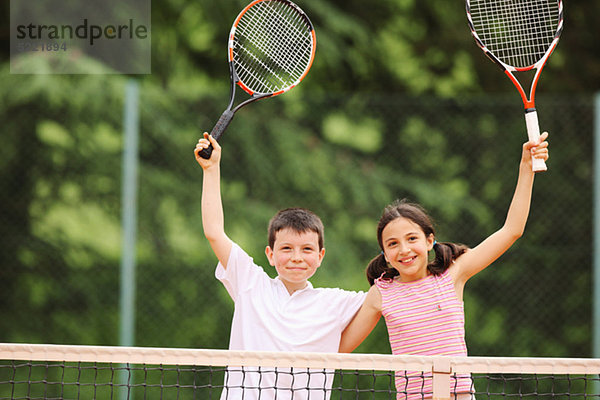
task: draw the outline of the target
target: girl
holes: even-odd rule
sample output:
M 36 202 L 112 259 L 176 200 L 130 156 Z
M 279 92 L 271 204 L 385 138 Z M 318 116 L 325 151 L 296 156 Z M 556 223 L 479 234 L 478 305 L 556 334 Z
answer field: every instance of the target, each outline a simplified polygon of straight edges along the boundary
M 534 176 L 532 169 L 532 157 L 548 160 L 547 135 L 545 131 L 538 143 L 528 142 L 523 145 L 517 184 L 504 226 L 473 249 L 460 244 L 436 242 L 434 228 L 426 212 L 418 205 L 399 200 L 385 208 L 377 229 L 377 236 L 381 252 L 369 264 L 366 271 L 368 280 L 372 286 L 362 307 L 343 333 L 339 352 L 351 352 L 363 341 L 383 315 L 387 325 L 389 338 L 393 354 L 467 356 L 464 327 L 463 288 L 468 279 L 484 269 L 506 251 L 523 233 L 529 212 Z M 420 373 L 406 371 L 396 374 L 397 399 L 418 399 L 432 396 L 431 374 L 423 379 Z M 462 375 L 452 382 L 452 398 L 472 398 L 473 391 L 470 377 Z M 428 253 L 432 249 L 436 254 L 432 262 L 428 262 Z

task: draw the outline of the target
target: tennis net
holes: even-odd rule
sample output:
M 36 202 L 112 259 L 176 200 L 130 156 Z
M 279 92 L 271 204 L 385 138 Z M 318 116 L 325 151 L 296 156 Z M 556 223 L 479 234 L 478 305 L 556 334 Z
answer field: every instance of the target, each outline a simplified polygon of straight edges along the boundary
M 562 358 L 472 357 L 397 356 L 380 354 L 350 354 L 292 353 L 163 348 L 16 344 L 0 344 L 0 399 L 245 399 L 277 400 L 356 399 L 502 399 L 507 398 L 600 399 L 600 359 Z M 470 389 L 457 394 L 458 381 L 467 377 L 470 381 Z

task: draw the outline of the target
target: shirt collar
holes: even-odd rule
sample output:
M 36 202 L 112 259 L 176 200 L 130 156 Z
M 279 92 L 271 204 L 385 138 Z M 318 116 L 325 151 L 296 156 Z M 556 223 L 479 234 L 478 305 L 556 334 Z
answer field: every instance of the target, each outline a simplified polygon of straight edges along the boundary
M 307 281 L 307 286 L 306 284 L 305 288 L 295 291 L 294 294 L 303 292 L 315 289 L 310 281 Z M 275 277 L 275 280 L 282 290 L 284 290 L 289 296 L 289 292 L 287 290 L 287 289 L 281 279 L 280 279 L 279 276 Z

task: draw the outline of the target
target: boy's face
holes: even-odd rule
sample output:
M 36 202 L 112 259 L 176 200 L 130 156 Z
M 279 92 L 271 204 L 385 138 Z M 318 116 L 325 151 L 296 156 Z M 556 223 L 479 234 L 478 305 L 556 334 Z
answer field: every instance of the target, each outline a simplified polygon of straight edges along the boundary
M 313 276 L 317 269 L 320 265 L 325 253 L 325 248 L 319 249 L 319 242 L 318 234 L 313 231 L 309 231 L 301 233 L 286 228 L 281 230 L 276 233 L 273 248 L 268 245 L 265 251 L 270 264 L 276 268 L 278 275 L 288 290 L 290 294 L 305 287 L 308 279 Z

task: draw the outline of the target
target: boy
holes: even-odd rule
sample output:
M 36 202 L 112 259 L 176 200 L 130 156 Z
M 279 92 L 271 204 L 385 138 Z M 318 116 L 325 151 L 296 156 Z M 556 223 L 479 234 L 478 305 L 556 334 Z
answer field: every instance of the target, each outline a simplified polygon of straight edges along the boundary
M 203 167 L 202 213 L 204 233 L 219 261 L 215 275 L 224 285 L 235 304 L 229 349 L 234 350 L 306 352 L 338 352 L 342 332 L 361 306 L 366 293 L 345 291 L 337 288 L 314 288 L 308 280 L 320 266 L 325 253 L 323 245 L 323 226 L 319 217 L 306 209 L 294 208 L 280 211 L 270 220 L 268 245 L 265 251 L 270 264 L 275 267 L 278 276 L 273 280 L 236 244 L 226 235 L 220 190 L 220 146 L 207 132 L 195 147 L 196 160 Z M 225 387 L 220 399 L 310 399 L 328 399 L 333 380 L 332 374 L 318 374 L 307 376 L 305 368 L 301 373 L 288 370 L 283 373 L 265 372 L 250 372 L 229 368 L 225 380 Z M 206 161 L 196 153 L 210 145 L 214 146 L 211 158 Z

